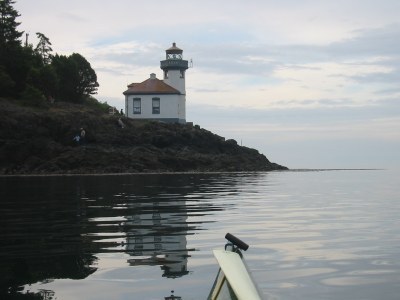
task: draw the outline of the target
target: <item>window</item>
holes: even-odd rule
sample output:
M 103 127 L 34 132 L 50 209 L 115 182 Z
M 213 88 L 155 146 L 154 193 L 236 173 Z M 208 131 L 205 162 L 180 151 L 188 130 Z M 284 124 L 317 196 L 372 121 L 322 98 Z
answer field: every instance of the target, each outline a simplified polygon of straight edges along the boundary
M 152 113 L 155 114 L 160 114 L 160 98 L 152 98 Z
M 133 114 L 141 114 L 141 98 L 134 98 L 133 101 Z

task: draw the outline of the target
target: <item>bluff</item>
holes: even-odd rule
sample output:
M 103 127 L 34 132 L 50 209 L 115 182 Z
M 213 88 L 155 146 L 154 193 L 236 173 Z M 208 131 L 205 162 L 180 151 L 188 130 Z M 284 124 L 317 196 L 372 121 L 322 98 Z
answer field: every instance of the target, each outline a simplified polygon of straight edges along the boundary
M 134 120 L 122 117 L 125 127 L 121 128 L 118 124 L 119 115 L 109 115 L 95 107 L 61 102 L 38 108 L 22 106 L 15 102 L 0 98 L 0 174 L 91 174 L 153 172 L 198 172 L 231 171 L 265 171 L 287 169 L 287 168 L 271 162 L 256 150 L 238 145 L 235 140 L 228 140 L 198 126 Z M 81 127 L 86 130 L 85 144 L 79 144 L 72 139 L 78 134 Z

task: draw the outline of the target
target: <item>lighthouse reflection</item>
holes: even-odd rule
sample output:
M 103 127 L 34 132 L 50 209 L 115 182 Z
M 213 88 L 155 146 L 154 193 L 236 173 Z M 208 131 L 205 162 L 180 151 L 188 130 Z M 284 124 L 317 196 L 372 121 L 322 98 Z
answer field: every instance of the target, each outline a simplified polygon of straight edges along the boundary
M 179 277 L 187 274 L 187 263 L 188 253 L 186 236 L 188 233 L 187 217 L 188 218 L 185 202 L 178 199 L 171 199 L 173 200 L 160 202 L 156 201 L 152 203 L 152 210 L 145 209 L 144 212 L 139 212 L 127 217 L 126 225 L 127 231 L 127 237 L 126 252 L 133 257 L 127 261 L 131 266 L 144 265 L 160 265 L 163 272 L 163 277 L 174 278 Z
M 163 277 L 174 278 L 180 277 L 189 273 L 187 267 L 189 255 L 194 249 L 188 248 L 187 236 L 195 233 L 202 225 L 202 219 L 196 222 L 188 219 L 194 216 L 198 217 L 226 208 L 210 201 L 215 194 L 233 186 L 229 183 L 215 186 L 214 183 L 219 181 L 220 175 L 181 174 L 181 175 L 161 174 L 157 175 L 127 176 L 118 177 L 118 181 L 111 185 L 109 177 L 107 183 L 98 178 L 91 184 L 85 184 L 85 191 L 81 198 L 87 199 L 87 205 L 86 210 L 89 217 L 89 223 L 86 229 L 96 248 L 96 253 L 124 252 L 130 256 L 127 261 L 130 266 L 161 266 Z M 212 196 L 208 195 L 212 189 Z
M 112 261 L 116 263 L 121 260 L 132 266 L 157 266 L 162 269 L 162 277 L 175 278 L 188 274 L 188 260 L 195 249 L 188 247 L 187 236 L 194 234 L 203 229 L 203 222 L 214 222 L 206 216 L 233 206 L 231 202 L 216 200 L 236 193 L 238 184 L 243 176 L 216 174 L 150 174 L 148 175 L 102 176 L 71 176 L 4 178 L 0 180 L 0 195 L 3 201 L 2 206 L 3 211 L 0 229 L 0 270 L 0 300 L 5 295 L 23 295 L 27 297 L 33 292 L 38 295 L 44 291 L 35 291 L 29 286 L 38 283 L 43 283 L 40 289 L 48 288 L 47 283 L 63 279 L 83 280 L 90 276 L 95 276 L 102 261 Z M 52 285 L 46 295 L 51 295 Z

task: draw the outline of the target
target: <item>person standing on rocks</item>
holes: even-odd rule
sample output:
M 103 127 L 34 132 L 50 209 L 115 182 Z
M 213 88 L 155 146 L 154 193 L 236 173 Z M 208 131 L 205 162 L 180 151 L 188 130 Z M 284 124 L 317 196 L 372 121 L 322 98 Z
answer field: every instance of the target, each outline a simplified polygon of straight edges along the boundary
M 120 128 L 124 128 L 125 126 L 125 125 L 120 117 L 118 120 L 118 124 Z
M 75 141 L 79 146 L 80 142 L 80 134 L 79 136 L 78 134 L 74 136 L 73 141 Z
M 85 144 L 85 139 L 86 133 L 84 129 L 85 128 L 80 128 L 80 142 L 81 144 Z

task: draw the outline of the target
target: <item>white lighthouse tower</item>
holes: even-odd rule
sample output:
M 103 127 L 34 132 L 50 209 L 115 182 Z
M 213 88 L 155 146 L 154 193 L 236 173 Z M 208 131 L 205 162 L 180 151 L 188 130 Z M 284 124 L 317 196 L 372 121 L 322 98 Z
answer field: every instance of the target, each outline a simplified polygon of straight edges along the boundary
M 185 72 L 188 68 L 188 61 L 183 59 L 183 50 L 177 47 L 175 42 L 172 46 L 166 50 L 166 60 L 160 61 L 160 67 L 164 72 L 164 82 L 171 86 L 180 91 L 180 93 L 184 95 L 186 94 L 185 85 Z

